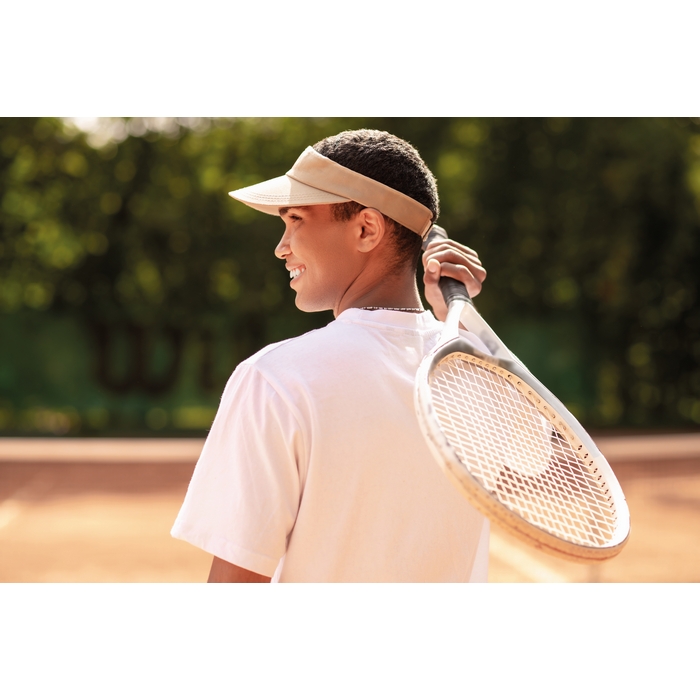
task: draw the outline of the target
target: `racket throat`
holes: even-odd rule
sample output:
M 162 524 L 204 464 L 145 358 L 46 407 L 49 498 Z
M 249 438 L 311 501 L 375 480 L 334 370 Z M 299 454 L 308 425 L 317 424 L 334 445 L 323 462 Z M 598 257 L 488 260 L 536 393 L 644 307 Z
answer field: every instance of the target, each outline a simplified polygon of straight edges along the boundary
M 463 306 L 460 313 L 460 320 L 464 328 L 468 331 L 475 334 L 479 338 L 489 351 L 493 357 L 514 361 L 523 364 L 506 346 L 481 316 L 471 302 Z
M 456 300 L 449 305 L 444 327 L 440 339 L 440 344 L 450 341 L 459 336 L 460 321 L 464 308 L 469 304 L 466 301 Z

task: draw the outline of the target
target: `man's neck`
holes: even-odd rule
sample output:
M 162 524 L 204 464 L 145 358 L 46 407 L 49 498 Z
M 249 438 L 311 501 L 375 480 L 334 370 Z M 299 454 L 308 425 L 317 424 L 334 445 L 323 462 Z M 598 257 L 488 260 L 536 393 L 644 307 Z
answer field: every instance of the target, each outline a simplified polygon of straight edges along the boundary
M 373 283 L 364 285 L 358 280 L 346 293 L 334 313 L 336 317 L 345 310 L 351 308 L 374 308 L 419 311 L 423 311 L 423 305 L 418 290 L 415 271 L 408 268 L 405 272 L 400 272 L 390 275 L 384 275 Z

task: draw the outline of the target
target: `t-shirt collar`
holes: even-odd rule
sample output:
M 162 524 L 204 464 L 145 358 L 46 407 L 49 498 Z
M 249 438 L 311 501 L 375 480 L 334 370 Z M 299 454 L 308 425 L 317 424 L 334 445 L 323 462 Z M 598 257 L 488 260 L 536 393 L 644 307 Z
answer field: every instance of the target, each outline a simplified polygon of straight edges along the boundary
M 357 308 L 348 308 L 337 317 L 335 321 L 354 323 L 366 323 L 418 330 L 433 330 L 438 323 L 431 311 L 425 311 L 421 313 L 404 312 L 384 309 L 372 310 Z

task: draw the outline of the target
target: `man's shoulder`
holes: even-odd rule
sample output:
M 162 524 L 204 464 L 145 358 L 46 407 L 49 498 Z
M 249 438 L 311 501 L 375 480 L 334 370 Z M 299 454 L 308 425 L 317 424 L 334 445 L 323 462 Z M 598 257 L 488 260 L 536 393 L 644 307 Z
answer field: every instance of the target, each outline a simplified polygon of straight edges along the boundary
M 362 361 L 362 358 L 376 352 L 377 331 L 358 324 L 334 320 L 324 327 L 310 331 L 302 335 L 268 345 L 243 361 L 239 367 L 243 370 L 252 370 L 270 381 L 274 378 L 298 380 L 303 382 L 315 380 L 333 379 L 333 375 L 341 365 L 346 367 Z
M 351 309 L 327 325 L 299 336 L 268 345 L 257 352 L 239 365 L 239 372 L 251 373 L 277 386 L 276 378 L 285 383 L 289 381 L 305 384 L 319 382 L 337 385 L 340 376 L 347 378 L 359 372 L 365 377 L 369 368 L 385 366 L 388 362 L 381 362 L 381 357 L 389 358 L 394 364 L 409 345 L 413 351 L 406 354 L 414 363 L 416 352 L 421 355 L 429 349 L 424 342 L 429 338 L 428 346 L 436 338 L 441 326 L 429 313 L 423 318 L 405 318 L 390 311 L 384 316 L 367 311 Z
M 322 328 L 315 329 L 301 335 L 269 344 L 242 362 L 242 364 L 263 367 L 273 365 L 280 362 L 284 363 L 289 358 L 302 354 L 306 355 L 313 354 L 319 351 L 336 337 L 331 327 L 333 323 Z

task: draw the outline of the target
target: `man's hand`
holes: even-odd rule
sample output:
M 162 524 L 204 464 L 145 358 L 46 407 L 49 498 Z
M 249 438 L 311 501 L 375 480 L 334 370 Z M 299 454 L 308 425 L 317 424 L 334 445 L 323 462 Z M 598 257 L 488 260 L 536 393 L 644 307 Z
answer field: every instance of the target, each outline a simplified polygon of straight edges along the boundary
M 439 321 L 445 321 L 447 314 L 447 309 L 441 292 L 438 285 L 440 276 L 452 277 L 464 283 L 470 296 L 475 297 L 481 291 L 482 285 L 487 273 L 475 251 L 459 243 L 449 239 L 435 239 L 428 246 L 422 257 L 425 272 L 423 280 L 425 287 L 425 296 L 432 309 L 435 316 Z

